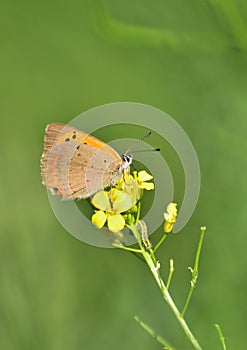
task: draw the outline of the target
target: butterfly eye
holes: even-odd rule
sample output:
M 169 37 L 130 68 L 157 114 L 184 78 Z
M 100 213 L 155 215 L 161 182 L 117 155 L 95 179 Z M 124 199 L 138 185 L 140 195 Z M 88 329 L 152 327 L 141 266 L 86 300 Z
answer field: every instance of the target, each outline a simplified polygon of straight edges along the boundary
M 132 163 L 132 156 L 130 155 L 125 154 L 123 155 L 122 156 L 122 160 L 129 165 Z

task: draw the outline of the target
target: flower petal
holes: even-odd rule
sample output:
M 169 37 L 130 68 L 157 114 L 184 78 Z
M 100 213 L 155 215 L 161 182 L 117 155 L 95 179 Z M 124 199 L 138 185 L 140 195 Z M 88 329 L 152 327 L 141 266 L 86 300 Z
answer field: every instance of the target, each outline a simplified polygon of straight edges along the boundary
M 143 181 L 148 181 L 154 178 L 153 177 L 153 176 L 149 174 L 144 170 L 140 171 L 138 173 L 138 180 Z
M 98 227 L 98 228 L 102 228 L 104 225 L 107 219 L 107 215 L 101 210 L 97 211 L 96 212 L 92 217 L 92 223 Z
M 177 210 L 176 206 L 177 208 L 177 203 L 170 203 L 167 207 L 167 213 L 173 215 L 173 216 L 177 216 Z
M 124 227 L 125 225 L 125 221 L 122 215 L 120 214 L 116 214 L 112 215 L 109 215 L 107 218 L 108 228 L 113 232 L 117 232 L 121 231 Z
M 121 190 L 115 189 L 117 188 L 112 188 L 110 192 L 109 191 L 109 196 L 111 199 L 111 201 L 116 202 L 120 202 L 124 199 L 125 195 L 125 193 Z
M 123 176 L 122 175 L 119 179 L 117 183 L 116 188 L 120 190 L 124 190 L 125 186 L 129 184 L 133 180 L 133 176 L 127 171 L 126 172 Z
M 167 233 L 171 232 L 171 231 L 173 227 L 175 222 L 176 222 L 177 214 L 177 203 L 170 203 L 167 207 L 167 211 L 168 212 L 164 213 L 165 224 L 164 225 L 164 231 Z
M 152 183 L 145 182 L 141 182 L 139 186 L 141 188 L 147 190 L 153 190 L 154 188 L 154 184 Z
M 173 217 L 172 215 L 165 212 L 164 214 L 164 218 L 166 221 L 170 221 L 174 218 Z
M 136 202 L 136 201 L 140 199 L 142 191 L 141 190 L 138 181 L 134 179 L 131 179 L 131 180 L 124 184 L 123 188 L 122 188 L 124 192 L 132 198 L 132 200 L 133 206 Z
M 134 206 L 136 202 L 135 197 L 122 191 L 120 191 L 116 189 L 112 189 L 111 191 L 112 195 L 112 211 L 116 213 L 120 213 L 124 212 L 128 210 Z
M 171 232 L 174 225 L 175 224 L 168 221 L 166 221 L 164 225 L 164 232 L 168 233 Z
M 108 192 L 104 191 L 100 191 L 96 193 L 92 199 L 91 202 L 95 208 L 102 210 L 106 210 L 109 209 L 110 205 L 109 197 L 108 196 Z

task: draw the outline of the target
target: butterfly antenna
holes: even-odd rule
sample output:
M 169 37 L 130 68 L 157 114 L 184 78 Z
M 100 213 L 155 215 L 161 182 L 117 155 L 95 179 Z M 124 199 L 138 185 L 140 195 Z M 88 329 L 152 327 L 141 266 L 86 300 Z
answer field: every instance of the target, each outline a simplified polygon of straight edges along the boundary
M 150 130 L 148 133 L 141 138 L 131 145 L 131 147 L 127 150 L 125 154 L 129 154 L 130 152 L 138 143 L 151 136 L 152 132 Z
M 139 150 L 135 151 L 132 153 L 145 152 L 155 152 L 153 151 L 157 152 L 156 151 L 158 152 L 162 149 L 160 148 L 153 148 L 155 149 L 151 149 Z

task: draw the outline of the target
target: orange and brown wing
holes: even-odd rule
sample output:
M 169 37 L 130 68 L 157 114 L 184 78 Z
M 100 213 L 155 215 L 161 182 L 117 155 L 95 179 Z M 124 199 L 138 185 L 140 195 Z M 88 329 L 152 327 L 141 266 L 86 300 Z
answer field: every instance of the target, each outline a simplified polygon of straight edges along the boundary
M 114 176 L 119 176 L 118 169 L 122 162 L 121 158 L 111 147 L 99 140 L 87 134 L 72 127 L 61 124 L 56 123 L 47 125 L 44 142 L 44 151 L 41 160 L 41 172 L 44 185 L 48 188 L 55 194 L 61 194 L 64 199 L 77 199 L 86 198 L 101 189 L 109 185 Z

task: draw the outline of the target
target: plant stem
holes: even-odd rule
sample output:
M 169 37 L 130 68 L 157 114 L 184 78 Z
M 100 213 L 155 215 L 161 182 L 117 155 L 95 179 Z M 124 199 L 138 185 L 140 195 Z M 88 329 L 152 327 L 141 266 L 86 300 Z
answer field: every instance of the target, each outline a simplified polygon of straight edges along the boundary
M 215 327 L 218 333 L 223 349 L 224 350 L 228 349 L 226 347 L 225 339 L 222 331 L 220 326 L 217 324 L 215 324 Z
M 155 247 L 154 250 L 155 253 L 161 245 L 163 243 L 167 236 L 167 233 L 164 233 L 163 237 L 162 237 Z
M 175 348 L 170 345 L 168 341 L 155 332 L 155 330 L 154 330 L 145 323 L 142 321 L 136 316 L 135 315 L 135 319 L 145 331 L 149 334 L 159 343 L 163 346 L 165 350 L 175 350 Z
M 112 245 L 117 248 L 122 249 L 128 251 L 129 251 L 136 253 L 142 253 L 140 249 L 137 249 L 124 246 L 121 245 L 116 243 L 113 243 Z
M 181 314 L 178 309 L 166 287 L 160 275 L 159 267 L 159 263 L 151 257 L 149 252 L 145 250 L 140 241 L 139 233 L 135 225 L 133 224 L 129 226 L 128 226 L 131 230 L 133 233 L 139 245 L 142 252 L 142 254 L 150 270 L 154 277 L 156 282 L 158 285 L 164 299 L 167 303 L 175 316 L 177 319 L 185 334 L 196 350 L 202 350 L 201 346 L 200 345 L 195 337 L 189 328 L 186 322 Z
M 197 249 L 194 265 L 193 269 L 189 267 L 190 270 L 192 274 L 191 285 L 190 290 L 188 295 L 182 312 L 181 314 L 184 318 L 185 313 L 187 309 L 194 290 L 197 282 L 198 274 L 199 263 L 200 255 L 204 238 L 206 227 L 201 227 L 201 233 L 199 243 Z
M 168 291 L 169 289 L 172 277 L 174 270 L 174 263 L 173 259 L 170 259 L 170 264 L 169 275 L 168 277 L 166 287 Z
M 137 205 L 137 210 L 136 223 L 139 221 L 141 209 L 141 202 L 139 201 Z

